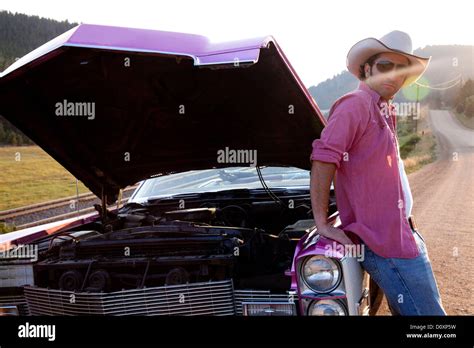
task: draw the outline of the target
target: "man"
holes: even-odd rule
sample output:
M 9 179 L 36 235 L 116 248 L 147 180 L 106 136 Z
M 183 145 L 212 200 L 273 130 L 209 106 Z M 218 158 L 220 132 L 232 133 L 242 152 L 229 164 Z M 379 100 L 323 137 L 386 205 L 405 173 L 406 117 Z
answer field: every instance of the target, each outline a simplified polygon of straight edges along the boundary
M 362 266 L 384 292 L 393 313 L 403 315 L 445 315 L 423 238 L 418 232 L 411 216 L 412 198 L 408 181 L 399 152 L 396 130 L 396 119 L 391 101 L 399 89 L 416 81 L 426 69 L 430 59 L 413 55 L 410 37 L 405 32 L 393 31 L 380 39 L 368 38 L 358 42 L 350 50 L 347 56 L 347 69 L 360 80 L 358 89 L 347 94 L 337 100 L 331 108 L 327 124 L 320 137 L 313 142 L 311 181 L 311 197 L 314 218 L 319 234 L 345 244 L 361 243 L 364 251 Z M 330 187 L 333 177 L 341 223 L 340 229 L 327 223 L 327 213 Z

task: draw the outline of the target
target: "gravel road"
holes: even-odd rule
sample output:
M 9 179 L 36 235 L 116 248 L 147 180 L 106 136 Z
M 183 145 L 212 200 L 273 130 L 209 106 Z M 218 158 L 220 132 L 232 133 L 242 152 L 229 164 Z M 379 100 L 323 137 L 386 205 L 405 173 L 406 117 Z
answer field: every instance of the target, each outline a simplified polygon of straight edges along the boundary
M 413 173 L 408 176 L 414 199 L 413 211 L 418 227 L 426 242 L 429 254 L 440 291 L 444 307 L 448 315 L 474 315 L 473 295 L 474 260 L 474 131 L 462 126 L 450 112 L 445 110 L 430 110 L 429 122 L 438 143 L 438 160 Z M 379 314 L 389 314 L 388 308 L 384 302 Z

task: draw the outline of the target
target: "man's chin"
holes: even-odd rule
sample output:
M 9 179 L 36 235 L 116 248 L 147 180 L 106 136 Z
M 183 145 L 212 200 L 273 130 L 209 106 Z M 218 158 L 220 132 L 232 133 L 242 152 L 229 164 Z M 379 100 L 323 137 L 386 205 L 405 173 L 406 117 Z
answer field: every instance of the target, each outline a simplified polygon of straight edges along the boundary
M 384 98 L 389 99 L 393 98 L 395 95 L 399 90 L 399 89 L 392 85 L 382 85 L 382 91 L 383 93 L 381 94 Z

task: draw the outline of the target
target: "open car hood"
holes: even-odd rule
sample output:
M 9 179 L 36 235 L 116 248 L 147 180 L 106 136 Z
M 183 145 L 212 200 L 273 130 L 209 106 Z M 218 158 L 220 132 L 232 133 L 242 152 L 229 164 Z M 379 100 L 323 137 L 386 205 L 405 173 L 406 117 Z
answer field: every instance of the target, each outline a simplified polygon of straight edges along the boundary
M 282 165 L 309 169 L 312 140 L 319 137 L 326 120 L 272 36 L 222 43 L 211 43 L 205 36 L 149 30 L 81 24 L 47 43 L 17 61 L 0 75 L 0 114 L 8 120 L 80 180 L 94 193 L 112 203 L 121 188 L 160 173 L 237 165 L 232 163 L 232 156 L 223 162 L 217 153 L 256 149 L 256 165 Z

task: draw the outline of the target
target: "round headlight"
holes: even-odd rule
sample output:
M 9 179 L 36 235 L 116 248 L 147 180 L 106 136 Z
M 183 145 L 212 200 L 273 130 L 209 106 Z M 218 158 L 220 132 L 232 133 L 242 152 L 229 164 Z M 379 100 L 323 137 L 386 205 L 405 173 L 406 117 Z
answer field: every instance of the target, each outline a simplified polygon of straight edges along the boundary
M 342 316 L 346 315 L 346 311 L 344 305 L 340 301 L 336 300 L 321 300 L 317 301 L 313 301 L 310 305 L 308 309 L 308 316 Z
M 341 274 L 339 264 L 334 260 L 321 255 L 317 255 L 310 257 L 302 264 L 301 275 L 306 285 L 314 291 L 320 293 L 326 293 L 332 291 L 338 286 L 341 279 Z

